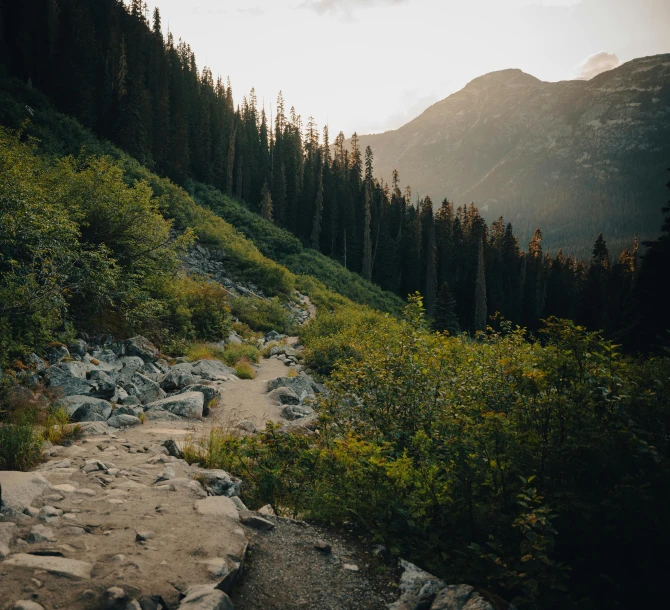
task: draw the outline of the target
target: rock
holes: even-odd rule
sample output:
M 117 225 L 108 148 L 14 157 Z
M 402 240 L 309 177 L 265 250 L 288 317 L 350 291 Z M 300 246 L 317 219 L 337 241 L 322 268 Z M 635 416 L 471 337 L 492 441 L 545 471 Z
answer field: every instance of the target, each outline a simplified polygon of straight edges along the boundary
M 173 469 L 169 467 L 165 467 L 155 482 L 158 482 L 171 480 L 175 478 L 175 473 Z
M 92 384 L 93 387 L 92 394 L 98 397 L 111 398 L 114 396 L 116 389 L 116 383 L 105 371 L 96 369 L 89 372 L 87 376 L 88 381 Z
M 34 507 L 27 507 L 27 508 L 23 510 L 24 514 L 32 518 L 37 518 L 37 517 L 39 513 L 39 509 Z
M 258 514 L 251 511 L 239 511 L 239 517 L 243 524 L 255 529 L 267 531 L 274 529 L 275 525 L 271 522 L 259 516 Z
M 55 344 L 48 349 L 46 356 L 47 361 L 52 365 L 56 364 L 60 362 L 66 358 L 70 358 L 70 353 L 68 349 L 63 345 Z
M 144 409 L 140 406 L 138 406 L 139 402 L 136 397 L 132 397 L 137 401 L 138 405 L 127 405 L 129 404 L 118 405 L 113 412 L 113 416 L 122 415 L 130 415 L 134 417 L 139 418 L 144 413 Z
M 223 496 L 212 496 L 195 501 L 194 508 L 199 515 L 207 515 L 224 516 L 229 517 L 235 521 L 239 521 L 240 517 L 236 506 L 230 498 Z
M 122 610 L 126 605 L 128 601 L 128 595 L 121 587 L 111 587 L 104 592 L 103 599 L 104 608 L 108 610 Z
M 53 542 L 57 539 L 54 535 L 53 530 L 44 526 L 44 525 L 39 524 L 32 527 L 30 533 L 26 537 L 27 541 L 33 543 L 44 542 L 46 541 Z
M 128 395 L 124 389 L 119 387 L 117 390 L 119 397 L 119 404 L 125 407 L 131 408 L 141 406 L 141 402 L 138 397 L 134 395 L 132 396 Z
M 269 516 L 276 516 L 276 514 L 274 510 L 270 504 L 266 504 L 257 511 L 260 515 Z
M 65 396 L 80 395 L 90 395 L 94 390 L 93 385 L 87 380 L 86 376 L 88 369 L 86 365 L 80 362 L 73 361 L 71 362 L 62 362 L 50 367 L 45 374 L 45 380 L 47 387 L 61 390 Z
M 136 541 L 139 542 L 145 542 L 152 539 L 155 535 L 154 532 L 150 531 L 138 531 L 136 534 Z
M 306 397 L 315 398 L 315 393 L 310 380 L 307 376 L 298 376 L 296 377 L 282 377 L 269 381 L 267 385 L 268 392 L 271 392 L 276 389 L 281 387 L 290 389 L 299 397 L 299 401 L 302 402 Z
M 52 506 L 45 506 L 40 509 L 38 516 L 39 519 L 46 522 L 50 522 L 55 520 L 62 516 L 63 511 Z
M 68 536 L 79 536 L 83 535 L 87 533 L 85 529 L 81 527 L 72 526 L 63 528 L 58 532 Z
M 165 398 L 165 392 L 160 388 L 159 384 L 138 372 L 134 372 L 131 378 L 131 383 L 124 387 L 129 394 L 137 397 L 143 405 Z
M 69 351 L 70 349 L 70 353 L 81 358 L 85 356 L 88 350 L 88 345 L 84 340 L 78 339 L 71 342 L 68 346 Z
M 11 610 L 44 610 L 44 607 L 37 603 L 33 601 L 27 600 L 21 600 L 14 603 Z
M 0 542 L 0 560 L 4 560 L 6 558 L 10 555 L 10 549 L 8 545 L 2 542 Z
M 286 337 L 286 336 L 281 334 L 276 331 L 272 331 L 268 332 L 265 337 L 266 342 L 275 341 L 280 341 Z
M 8 509 L 21 513 L 27 508 L 31 506 L 34 500 L 45 492 L 50 488 L 50 483 L 43 477 L 37 474 L 28 472 L 6 471 L 0 471 L 0 513 Z
M 182 418 L 174 414 L 159 407 L 155 408 L 150 408 L 145 411 L 145 416 L 147 420 L 152 421 L 181 421 Z
M 1 564 L 3 567 L 14 567 L 25 568 L 31 570 L 43 570 L 56 575 L 85 580 L 90 580 L 93 564 L 78 560 L 49 556 L 39 556 L 27 554 L 15 554 Z
M 111 414 L 112 408 L 110 403 L 102 399 L 90 396 L 74 395 L 66 398 L 62 401 L 69 413 L 71 419 L 77 422 L 103 422 L 107 420 Z
M 256 434 L 258 430 L 256 426 L 251 420 L 245 420 L 237 424 L 237 429 L 248 432 L 252 434 Z
M 118 414 L 110 418 L 107 423 L 110 427 L 117 428 L 132 427 L 137 426 L 142 424 L 141 420 L 137 417 L 133 415 L 122 414 Z
M 415 565 L 400 558 L 399 564 L 403 571 L 398 588 L 401 594 L 399 600 L 388 606 L 389 610 L 420 610 L 429 609 L 438 592 L 442 589 L 446 587 L 446 583 L 440 579 L 422 570 Z
M 457 585 L 455 586 L 448 586 L 440 591 L 435 598 L 429 610 L 494 610 L 494 607 L 469 585 Z
M 143 609 L 139 601 L 135 600 L 132 600 L 126 605 L 125 610 L 143 610 Z
M 198 377 L 185 370 L 174 369 L 168 372 L 163 378 L 160 383 L 160 387 L 167 392 L 173 392 L 195 384 L 199 379 Z
M 176 442 L 172 439 L 168 439 L 162 443 L 162 447 L 165 447 L 169 455 L 177 458 L 178 459 L 183 459 L 184 455 L 182 450 L 178 446 Z
M 203 415 L 206 416 L 209 414 L 209 410 L 208 405 L 219 396 L 219 391 L 214 387 L 203 384 L 193 384 L 182 389 L 178 394 L 181 394 L 189 392 L 199 392 L 203 394 L 204 398 L 204 404 Z
M 285 405 L 300 405 L 300 399 L 296 393 L 292 389 L 285 387 L 279 387 L 269 393 L 269 397 L 280 404 Z
M 242 481 L 223 470 L 217 469 L 210 469 L 197 470 L 196 478 L 207 491 L 213 496 L 225 496 L 229 497 L 238 496 L 240 492 Z
M 355 572 L 358 572 L 359 570 L 358 566 L 354 564 L 346 564 L 346 563 L 342 566 L 344 570 Z
M 292 421 L 306 417 L 314 413 L 313 409 L 309 407 L 297 405 L 286 405 L 282 410 L 282 417 L 290 421 Z
M 211 585 L 200 585 L 190 587 L 185 593 L 185 597 L 180 601 L 179 610 L 234 610 L 233 604 L 227 594 Z
M 16 524 L 12 522 L 0 522 L 0 543 L 8 546 L 11 545 L 14 540 L 18 534 L 18 528 Z
M 107 470 L 108 469 L 105 464 L 97 460 L 87 460 L 82 469 L 83 472 L 88 473 Z
M 166 610 L 168 606 L 160 595 L 145 595 L 140 598 L 139 603 L 142 610 Z
M 314 544 L 314 548 L 325 554 L 330 554 L 332 550 L 332 549 L 331 545 L 322 540 L 317 540 Z
M 238 511 L 245 511 L 249 509 L 246 506 L 238 496 L 232 496 L 230 499 L 232 500 L 236 507 Z
M 159 408 L 184 418 L 193 419 L 198 419 L 202 417 L 204 404 L 204 397 L 202 393 L 198 392 L 189 392 L 160 400 L 152 403 L 148 406 L 152 409 Z
M 109 435 L 111 430 L 106 422 L 82 422 L 77 425 L 80 431 L 80 435 L 83 437 Z
M 154 362 L 158 359 L 159 351 L 149 340 L 141 336 L 136 336 L 123 342 L 123 351 L 126 356 L 138 356 L 145 362 Z
M 118 374 L 118 378 L 119 382 L 129 383 L 131 381 L 133 374 L 144 369 L 144 362 L 139 356 L 127 356 L 119 359 L 118 364 L 120 364 L 122 368 Z
M 236 376 L 236 371 L 230 367 L 226 366 L 218 360 L 201 360 L 193 363 L 192 366 L 194 374 L 206 380 L 213 381 L 225 380 L 227 378 L 231 376 Z
M 31 366 L 36 372 L 41 373 L 45 371 L 47 367 L 45 361 L 38 357 L 35 353 L 31 353 L 28 357 L 28 362 Z

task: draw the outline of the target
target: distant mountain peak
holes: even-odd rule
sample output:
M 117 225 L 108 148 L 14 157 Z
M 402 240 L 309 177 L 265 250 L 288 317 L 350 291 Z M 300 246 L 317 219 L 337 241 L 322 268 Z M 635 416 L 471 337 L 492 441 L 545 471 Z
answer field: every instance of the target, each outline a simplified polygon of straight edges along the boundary
M 543 84 L 543 81 L 529 74 L 524 72 L 520 69 L 505 69 L 494 71 L 481 76 L 474 79 L 467 84 L 464 90 L 475 88 L 483 88 L 502 85 L 507 86 L 532 85 Z

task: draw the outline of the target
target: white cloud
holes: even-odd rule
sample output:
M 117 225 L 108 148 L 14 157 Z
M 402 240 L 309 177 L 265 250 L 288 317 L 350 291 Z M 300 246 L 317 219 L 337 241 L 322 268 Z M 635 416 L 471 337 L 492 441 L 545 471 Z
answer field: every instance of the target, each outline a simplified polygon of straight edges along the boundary
M 305 8 L 315 11 L 318 15 L 333 14 L 338 14 L 350 17 L 354 9 L 378 6 L 383 6 L 403 4 L 409 0 L 306 0 L 299 5 L 299 8 Z
M 616 54 L 601 51 L 589 56 L 573 69 L 574 80 L 589 80 L 601 73 L 615 68 L 622 64 Z

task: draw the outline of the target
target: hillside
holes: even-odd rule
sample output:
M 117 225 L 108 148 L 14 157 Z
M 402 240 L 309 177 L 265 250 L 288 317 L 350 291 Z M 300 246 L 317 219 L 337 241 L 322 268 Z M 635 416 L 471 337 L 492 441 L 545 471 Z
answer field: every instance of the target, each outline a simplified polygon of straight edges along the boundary
M 505 70 L 481 76 L 456 93 L 430 107 L 423 114 L 398 130 L 360 137 L 360 148 L 373 147 L 376 173 L 389 181 L 394 168 L 399 172 L 402 184 L 409 184 L 419 196 L 429 195 L 435 201 L 447 197 L 459 205 L 474 201 L 489 222 L 501 215 L 512 222 L 524 245 L 538 226 L 543 230 L 546 247 L 555 251 L 560 247 L 577 255 L 589 254 L 594 235 L 602 231 L 614 252 L 628 244 L 634 231 L 643 238 L 656 235 L 661 219 L 659 210 L 664 200 L 665 171 L 670 157 L 670 54 L 637 59 L 587 81 L 543 82 L 519 70 Z

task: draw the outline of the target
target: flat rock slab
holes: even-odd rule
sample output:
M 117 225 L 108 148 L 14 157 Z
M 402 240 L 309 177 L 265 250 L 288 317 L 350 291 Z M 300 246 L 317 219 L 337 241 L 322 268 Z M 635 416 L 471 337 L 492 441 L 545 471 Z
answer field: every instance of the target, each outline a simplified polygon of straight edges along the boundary
M 43 570 L 56 575 L 72 578 L 86 580 L 90 579 L 93 565 L 87 562 L 59 557 L 43 556 L 38 556 L 27 554 L 17 554 L 12 556 L 1 564 L 3 566 L 11 566 L 35 570 Z
M 239 511 L 239 517 L 243 524 L 252 528 L 265 531 L 274 529 L 275 525 L 271 522 L 263 518 L 256 513 L 247 510 L 247 511 Z
M 210 496 L 196 501 L 194 507 L 197 513 L 201 515 L 227 516 L 236 521 L 239 521 L 239 513 L 234 502 L 229 498 L 225 496 Z
M 51 483 L 40 475 L 28 472 L 8 471 L 0 471 L 0 510 L 6 507 L 19 512 L 31 506 L 34 500 L 50 489 Z
M 224 592 L 214 588 L 210 584 L 190 587 L 186 592 L 186 596 L 181 602 L 178 610 L 234 610 L 234 607 L 229 597 Z
M 204 400 L 203 394 L 199 392 L 188 392 L 154 402 L 149 405 L 149 410 L 153 411 L 160 409 L 185 418 L 194 419 L 198 419 L 203 416 Z

